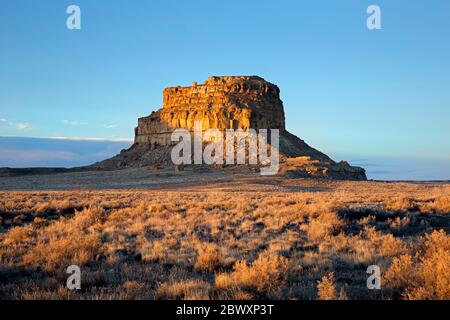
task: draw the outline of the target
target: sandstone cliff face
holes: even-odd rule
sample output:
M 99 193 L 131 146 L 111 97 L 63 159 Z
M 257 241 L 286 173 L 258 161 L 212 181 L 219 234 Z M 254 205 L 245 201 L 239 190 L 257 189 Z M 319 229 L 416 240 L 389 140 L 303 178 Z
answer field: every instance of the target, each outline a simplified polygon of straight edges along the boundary
M 202 121 L 202 130 L 212 129 L 265 129 L 269 128 L 285 130 L 285 122 L 283 106 L 279 96 L 279 88 L 259 77 L 253 76 L 242 76 L 238 77 L 211 77 L 201 85 L 194 84 L 189 87 L 176 87 L 166 88 L 163 92 L 163 108 L 147 117 L 138 119 L 138 126 L 135 131 L 135 143 L 149 143 L 152 147 L 171 145 L 170 136 L 173 130 L 177 128 L 182 128 L 193 131 L 194 121 Z
M 309 146 L 302 140 L 288 132 L 285 127 L 285 117 L 283 104 L 280 98 L 280 89 L 275 85 L 257 76 L 226 76 L 224 77 L 211 77 L 201 85 L 194 82 L 192 86 L 186 87 L 171 87 L 163 90 L 163 107 L 147 116 L 138 119 L 138 125 L 135 129 L 135 143 L 129 150 L 124 150 L 117 156 L 93 165 L 98 168 L 117 168 L 150 165 L 156 164 L 168 166 L 172 165 L 170 158 L 170 151 L 172 147 L 171 134 L 176 128 L 182 128 L 193 131 L 195 121 L 202 121 L 202 130 L 213 129 L 223 130 L 228 129 L 280 129 L 279 150 L 282 164 L 280 174 L 289 177 L 324 177 L 338 179 L 365 180 L 365 169 L 350 166 L 346 161 L 337 163 L 321 152 Z M 288 160 L 299 157 L 308 160 L 296 161 Z

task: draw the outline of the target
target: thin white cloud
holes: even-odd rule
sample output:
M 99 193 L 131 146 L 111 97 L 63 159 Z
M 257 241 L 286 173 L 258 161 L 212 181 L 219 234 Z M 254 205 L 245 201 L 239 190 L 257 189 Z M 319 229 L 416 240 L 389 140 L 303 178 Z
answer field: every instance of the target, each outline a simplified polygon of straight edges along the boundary
M 113 129 L 118 127 L 118 125 L 116 124 L 106 124 L 104 125 L 101 126 L 108 129 Z
M 30 124 L 26 122 L 16 122 L 18 123 L 9 120 L 5 118 L 0 118 L 0 123 L 6 124 L 7 126 L 14 127 L 15 129 L 23 131 L 24 130 L 29 130 L 32 128 Z
M 70 120 L 63 120 L 62 122 L 67 125 L 76 126 L 85 125 L 89 124 L 87 122 L 83 122 Z
M 31 129 L 31 125 L 28 123 L 25 122 L 21 123 L 15 123 L 14 125 L 17 130 L 27 130 Z
M 135 140 L 132 138 L 106 138 L 88 137 L 49 137 L 49 139 L 62 140 L 82 141 L 102 141 L 121 142 L 132 142 Z

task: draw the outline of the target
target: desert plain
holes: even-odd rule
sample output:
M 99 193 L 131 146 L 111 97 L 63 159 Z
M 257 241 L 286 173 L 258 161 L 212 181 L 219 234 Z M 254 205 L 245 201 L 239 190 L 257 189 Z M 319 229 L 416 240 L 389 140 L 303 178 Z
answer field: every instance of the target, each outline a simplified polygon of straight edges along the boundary
M 189 167 L 182 171 L 136 168 L 120 170 L 62 173 L 0 178 L 0 299 L 316 299 L 450 299 L 450 185 L 445 182 L 427 182 L 340 181 L 327 179 L 264 177 L 256 173 L 232 169 L 210 170 L 195 170 Z M 81 269 L 81 290 L 67 289 L 67 267 L 75 264 Z M 378 266 L 381 272 L 380 289 L 368 289 L 368 266 Z

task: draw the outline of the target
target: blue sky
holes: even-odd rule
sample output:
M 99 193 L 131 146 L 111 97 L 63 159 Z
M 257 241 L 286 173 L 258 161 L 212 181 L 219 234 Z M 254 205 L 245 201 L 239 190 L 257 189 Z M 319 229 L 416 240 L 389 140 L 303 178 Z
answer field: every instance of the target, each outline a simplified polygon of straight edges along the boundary
M 146 115 L 162 106 L 162 88 L 175 85 L 189 85 L 192 81 L 203 82 L 209 75 L 258 75 L 279 86 L 284 103 L 288 129 L 315 147 L 327 153 L 360 156 L 410 157 L 450 161 L 450 2 L 445 0 L 348 1 L 156 1 L 0 0 L 0 136 L 105 138 L 112 139 L 132 138 L 137 117 Z M 82 30 L 66 29 L 66 8 L 71 4 L 80 5 L 82 14 Z M 382 31 L 366 29 L 367 7 L 371 4 L 379 4 L 382 14 Z

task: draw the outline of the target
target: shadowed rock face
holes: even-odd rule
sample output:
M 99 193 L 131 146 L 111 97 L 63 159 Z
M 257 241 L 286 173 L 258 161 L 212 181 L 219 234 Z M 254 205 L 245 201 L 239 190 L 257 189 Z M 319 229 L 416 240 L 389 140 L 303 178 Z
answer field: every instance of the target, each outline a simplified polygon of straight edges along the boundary
M 135 129 L 135 144 L 129 149 L 112 158 L 93 165 L 98 168 L 117 168 L 142 166 L 155 164 L 162 165 L 171 165 L 170 154 L 171 147 L 175 144 L 171 140 L 171 133 L 179 127 L 190 131 L 194 131 L 194 122 L 202 121 L 202 130 L 213 129 L 223 130 L 228 129 L 280 129 L 280 138 L 281 174 L 294 177 L 309 177 L 313 176 L 339 179 L 366 180 L 365 170 L 357 167 L 352 167 L 346 162 L 337 163 L 321 152 L 309 146 L 302 140 L 288 132 L 285 127 L 285 117 L 283 104 L 280 98 L 280 89 L 275 85 L 257 76 L 225 76 L 223 77 L 211 77 L 201 85 L 194 82 L 192 86 L 186 87 L 171 87 L 163 90 L 163 108 L 153 112 L 149 116 L 138 119 L 138 125 Z M 290 158 L 301 157 L 301 161 L 286 161 Z

